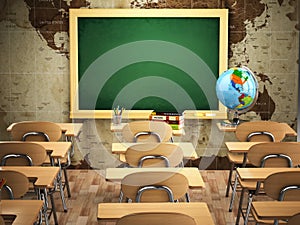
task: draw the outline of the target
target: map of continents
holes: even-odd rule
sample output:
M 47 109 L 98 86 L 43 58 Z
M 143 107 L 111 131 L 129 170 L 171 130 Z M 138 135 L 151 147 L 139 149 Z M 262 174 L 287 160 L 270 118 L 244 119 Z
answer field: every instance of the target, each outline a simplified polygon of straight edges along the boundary
M 248 65 L 248 67 L 259 68 L 262 70 L 258 71 L 252 70 L 257 75 L 260 88 L 257 103 L 251 110 L 260 115 L 261 119 L 270 119 L 275 111 L 275 102 L 269 92 L 265 84 L 273 85 L 272 79 L 266 74 L 261 73 L 260 71 L 266 71 L 263 66 L 264 60 L 268 61 L 269 55 L 264 53 L 264 49 L 272 48 L 268 42 L 263 46 L 255 46 L 256 40 L 260 38 L 264 39 L 264 35 L 272 35 L 272 33 L 267 34 L 259 31 L 264 30 L 268 25 L 271 16 L 276 17 L 276 12 L 280 14 L 280 9 L 273 9 L 281 5 L 285 2 L 282 0 L 275 1 L 267 0 L 263 4 L 261 0 L 241 1 L 230 0 L 224 1 L 214 1 L 210 0 L 194 1 L 158 0 L 154 1 L 146 1 L 132 0 L 130 5 L 126 5 L 130 1 L 114 1 L 119 3 L 121 7 L 144 8 L 229 8 L 230 12 L 230 23 L 229 38 L 230 42 L 229 55 L 229 66 L 237 66 Z M 68 39 L 64 38 L 57 38 L 57 34 L 64 32 L 68 34 L 68 14 L 69 8 L 92 7 L 103 7 L 99 1 L 93 0 L 88 1 L 82 0 L 42 0 L 36 1 L 28 0 L 24 0 L 28 7 L 29 11 L 29 20 L 38 33 L 47 43 L 47 45 L 58 53 L 69 57 L 68 44 Z M 290 21 L 297 21 L 297 15 L 295 10 L 286 14 L 286 18 Z M 261 56 L 253 55 L 251 49 L 262 48 Z M 296 4 L 296 0 L 289 0 L 288 3 L 291 7 Z M 297 24 L 295 29 L 299 29 L 299 24 Z M 292 40 L 285 40 L 288 42 Z

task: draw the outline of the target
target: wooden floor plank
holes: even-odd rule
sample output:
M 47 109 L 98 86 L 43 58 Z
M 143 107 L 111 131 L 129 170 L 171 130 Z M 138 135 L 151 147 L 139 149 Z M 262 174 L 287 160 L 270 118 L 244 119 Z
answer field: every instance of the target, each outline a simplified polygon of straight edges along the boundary
M 103 171 L 89 170 L 68 170 L 69 179 L 72 196 L 70 198 L 66 198 L 68 208 L 68 212 L 63 212 L 63 208 L 60 199 L 59 193 L 54 194 L 57 207 L 59 224 L 64 225 L 78 225 L 76 224 L 85 225 L 111 225 L 115 224 L 111 222 L 107 223 L 97 221 L 96 217 L 97 211 L 97 204 L 101 202 L 118 202 L 120 187 L 119 183 L 106 182 L 103 176 Z M 235 200 L 235 206 L 232 212 L 228 212 L 228 208 L 230 199 L 225 197 L 226 183 L 227 185 L 228 170 L 207 170 L 203 171 L 200 171 L 206 186 L 204 189 L 196 189 L 190 190 L 191 201 L 195 202 L 199 201 L 207 203 L 216 225 L 235 225 L 235 217 L 237 212 L 236 208 L 239 200 Z M 51 218 L 50 224 L 53 225 L 53 218 Z M 249 225 L 253 225 L 255 223 L 248 223 Z M 242 224 L 243 220 L 242 218 L 240 224 Z

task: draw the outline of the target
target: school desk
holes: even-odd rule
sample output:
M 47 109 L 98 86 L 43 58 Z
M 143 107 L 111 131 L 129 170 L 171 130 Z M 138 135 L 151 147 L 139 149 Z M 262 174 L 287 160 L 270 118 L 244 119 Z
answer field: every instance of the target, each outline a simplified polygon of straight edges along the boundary
M 198 158 L 198 156 L 192 143 L 188 142 L 175 142 L 173 143 L 169 143 L 172 144 L 177 145 L 181 147 L 183 151 L 183 157 L 189 159 L 194 159 Z M 115 154 L 125 154 L 126 151 L 128 147 L 129 147 L 134 145 L 138 143 L 112 143 L 112 153 Z
M 0 214 L 5 217 L 14 217 L 14 219 L 12 223 L 12 225 L 30 225 L 34 224 L 37 220 L 39 213 L 39 212 L 42 208 L 43 204 L 43 200 L 1 200 L 0 203 Z
M 75 140 L 74 139 L 79 137 L 83 124 L 81 123 L 55 123 L 57 124 L 61 127 L 62 133 L 63 134 L 65 135 L 67 141 L 72 143 L 71 147 L 70 156 L 73 156 L 75 151 L 74 144 Z M 7 129 L 8 133 L 9 132 L 13 129 L 11 128 L 17 123 L 12 123 Z
M 225 126 L 220 123 L 217 123 L 217 126 L 220 131 L 229 132 L 234 132 L 236 130 L 236 126 Z M 297 136 L 297 132 L 291 127 L 286 123 L 283 123 L 285 127 L 286 131 L 286 136 Z
M 241 181 L 255 181 L 255 182 L 259 181 L 263 181 L 270 175 L 274 173 L 286 171 L 300 171 L 300 168 L 290 168 L 286 167 L 280 168 L 273 168 L 265 167 L 263 168 L 237 168 L 236 170 Z
M 148 212 L 170 212 L 187 214 L 195 219 L 197 225 L 214 225 L 214 222 L 208 207 L 206 203 L 202 202 L 193 202 L 187 203 L 181 202 L 179 203 L 161 202 L 157 203 L 98 203 L 98 211 L 97 216 L 98 220 L 103 221 L 115 221 L 120 218 L 126 215 L 135 213 Z
M 190 189 L 191 188 L 204 188 L 205 184 L 199 171 L 198 168 L 192 167 L 176 168 L 166 167 L 162 168 L 107 168 L 106 171 L 105 177 L 107 181 L 118 182 L 122 180 L 126 175 L 137 172 L 149 171 L 160 172 L 160 171 L 177 172 L 183 174 L 188 180 Z
M 300 213 L 300 201 L 254 201 L 253 203 L 252 201 L 252 205 L 251 209 L 259 220 L 266 220 L 283 219 L 287 219 L 297 213 Z
M 32 142 L 43 146 L 45 148 L 52 158 L 57 159 L 61 159 L 67 156 L 68 151 L 71 149 L 71 143 L 69 142 Z M 6 143 L 10 141 L 8 141 L 0 141 L 0 143 Z M 14 143 L 18 142 L 20 143 L 24 143 L 21 141 L 13 141 Z
M 37 190 L 37 195 L 39 200 L 44 200 L 43 212 L 44 216 L 50 208 L 48 206 L 48 202 L 46 201 L 47 197 L 47 193 L 52 192 L 55 185 L 56 180 L 59 173 L 60 168 L 58 167 L 54 167 L 26 166 L 2 166 L 1 165 L 0 170 L 10 170 L 17 171 L 24 174 L 27 178 L 31 180 L 35 180 L 34 185 L 34 186 Z M 51 197 L 51 202 L 52 208 L 51 210 L 53 214 L 55 222 L 55 224 L 58 224 L 57 219 L 56 210 L 54 202 L 54 201 Z M 61 197 L 64 204 L 64 199 L 63 195 Z M 44 194 L 46 197 L 42 197 Z
M 259 167 L 260 168 L 254 167 L 256 168 L 238 168 L 237 167 L 236 172 L 239 178 L 242 182 L 256 182 L 260 181 L 262 182 L 270 175 L 274 173 L 286 171 L 286 172 L 291 171 L 300 171 L 300 168 L 291 168 L 285 167 L 279 168 Z M 236 224 L 238 224 L 241 215 L 241 211 L 239 209 L 236 220 Z M 242 199 L 240 199 L 239 208 L 240 208 L 242 203 Z

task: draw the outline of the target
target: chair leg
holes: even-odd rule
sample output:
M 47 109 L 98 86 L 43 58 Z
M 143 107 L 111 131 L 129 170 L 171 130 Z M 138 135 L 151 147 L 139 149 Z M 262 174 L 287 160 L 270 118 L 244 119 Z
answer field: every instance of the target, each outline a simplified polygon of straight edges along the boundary
M 247 225 L 248 223 L 250 213 L 251 205 L 251 204 L 253 200 L 253 194 L 250 190 L 249 193 L 248 200 L 245 216 L 244 221 L 244 225 Z
M 51 203 L 53 216 L 54 218 L 55 225 L 58 225 L 58 220 L 57 216 L 56 209 L 54 201 L 53 193 L 51 193 L 50 196 Z
M 240 217 L 242 213 L 243 198 L 244 196 L 245 190 L 246 189 L 242 188 L 241 195 L 240 194 L 240 199 L 238 209 L 236 220 L 236 221 L 235 225 L 239 225 Z
M 123 199 L 123 193 L 120 189 L 119 199 L 119 203 L 122 203 Z
M 186 197 L 186 201 L 189 202 L 190 202 L 190 199 L 188 191 L 185 195 Z
M 233 172 L 235 165 L 234 167 L 234 163 L 231 163 L 231 167 L 229 173 L 228 181 L 227 182 L 226 195 L 224 196 L 228 197 L 229 196 L 229 192 L 231 185 L 231 181 Z
M 236 193 L 237 186 L 238 182 L 238 175 L 236 172 L 235 177 L 234 184 L 231 197 L 229 208 L 229 212 L 232 212 L 233 205 Z

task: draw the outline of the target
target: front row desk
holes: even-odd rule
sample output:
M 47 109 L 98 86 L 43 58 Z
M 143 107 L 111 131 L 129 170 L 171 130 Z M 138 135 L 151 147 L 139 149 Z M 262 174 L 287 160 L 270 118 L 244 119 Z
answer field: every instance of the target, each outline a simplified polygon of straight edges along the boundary
M 205 224 L 206 225 L 214 225 L 214 222 L 208 207 L 206 203 L 202 202 L 181 202 L 177 203 L 163 202 L 164 203 L 158 202 L 160 203 L 98 203 L 98 212 L 97 217 L 99 221 L 111 222 L 115 221 L 126 215 L 131 214 L 145 212 L 174 212 L 186 214 L 194 218 L 197 225 Z M 105 177 L 107 181 L 119 182 L 127 175 L 131 173 L 137 172 L 154 171 L 168 171 L 181 173 L 187 177 L 190 188 L 204 188 L 205 184 L 198 168 L 193 168 L 188 168 L 107 168 Z

